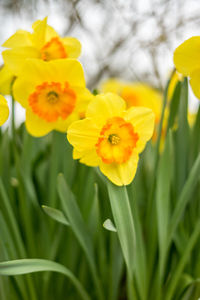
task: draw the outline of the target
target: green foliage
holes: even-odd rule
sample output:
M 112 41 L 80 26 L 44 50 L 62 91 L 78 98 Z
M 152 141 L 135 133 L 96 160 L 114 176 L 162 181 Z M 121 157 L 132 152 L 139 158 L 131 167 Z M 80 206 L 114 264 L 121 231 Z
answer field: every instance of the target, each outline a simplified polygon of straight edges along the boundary
M 188 83 L 186 79 L 177 85 L 170 104 L 165 141 L 162 140 L 163 121 L 160 125 L 156 144 L 149 142 L 141 156 L 136 176 L 133 182 L 127 187 L 118 187 L 109 182 L 98 170 L 80 164 L 72 159 L 72 147 L 68 144 L 65 134 L 54 132 L 43 138 L 32 138 L 26 131 L 23 124 L 19 129 L 12 128 L 12 136 L 6 131 L 0 133 L 0 299 L 24 300 L 53 299 L 72 300 L 81 299 L 90 300 L 197 300 L 200 296 L 200 144 L 200 108 L 197 114 L 195 123 L 191 127 L 187 120 L 188 92 Z M 162 119 L 167 105 L 167 87 L 165 91 Z

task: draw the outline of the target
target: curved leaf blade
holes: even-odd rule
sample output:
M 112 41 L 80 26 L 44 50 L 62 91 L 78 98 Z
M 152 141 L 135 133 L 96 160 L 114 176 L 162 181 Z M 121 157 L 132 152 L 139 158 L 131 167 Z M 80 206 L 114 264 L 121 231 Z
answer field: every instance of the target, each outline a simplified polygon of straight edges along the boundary
M 64 266 L 58 263 L 52 261 L 41 259 L 22 259 L 20 260 L 14 260 L 0 263 L 0 275 L 3 276 L 8 276 L 19 275 L 37 272 L 47 271 L 51 271 L 59 273 L 64 275 L 69 278 L 76 288 L 80 295 L 83 300 L 91 300 L 91 299 L 78 279 L 74 276 L 72 272 Z

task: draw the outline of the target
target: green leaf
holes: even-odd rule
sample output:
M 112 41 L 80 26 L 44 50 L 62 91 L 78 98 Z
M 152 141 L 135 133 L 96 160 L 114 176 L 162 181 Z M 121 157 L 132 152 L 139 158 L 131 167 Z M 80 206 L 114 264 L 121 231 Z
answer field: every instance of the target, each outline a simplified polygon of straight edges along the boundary
M 176 175 L 176 186 L 177 194 L 178 196 L 180 192 L 183 187 L 187 177 L 188 172 L 188 168 L 189 146 L 190 142 L 189 135 L 188 114 L 188 82 L 186 77 L 181 84 L 181 86 L 180 101 L 178 119 L 178 128 L 176 134 L 176 148 L 175 146 L 176 154 L 176 169 L 175 167 Z
M 1 202 L 1 206 L 3 206 L 4 217 L 5 216 L 6 216 L 8 225 L 13 235 L 15 242 L 16 247 L 20 256 L 26 256 L 26 254 L 24 244 L 22 240 L 16 218 L 13 212 L 13 210 L 9 199 L 5 189 L 1 177 L 0 180 L 0 188 Z
M 128 271 L 131 277 L 134 267 L 134 258 L 133 260 L 135 249 L 135 232 L 132 214 L 128 196 L 127 191 L 125 186 L 119 187 L 113 184 L 109 181 L 107 181 L 107 184 L 110 202 L 113 215 L 116 226 L 118 236 L 121 246 L 123 254 L 127 267 Z
M 134 225 L 136 238 L 136 247 L 134 255 L 134 273 L 135 281 L 137 286 L 137 290 L 141 300 L 146 299 L 148 294 L 147 287 L 147 258 L 145 246 L 146 241 L 144 241 L 143 230 L 142 226 L 143 226 L 142 220 L 140 214 L 140 207 L 138 207 L 138 203 L 140 203 L 141 198 L 146 197 L 140 193 L 145 193 L 144 184 L 143 177 L 140 177 L 143 172 L 143 166 L 145 165 L 140 165 L 140 169 L 138 175 L 129 187 L 127 188 L 131 207 L 134 221 Z
M 200 171 L 200 152 L 189 174 L 188 178 L 178 199 L 173 213 L 171 219 L 168 237 L 169 244 L 170 243 L 173 236 L 181 218 L 188 202 L 190 200 L 192 193 L 194 189 L 195 188 L 200 176 L 199 169 Z
M 0 275 L 5 276 L 10 276 L 19 275 L 37 272 L 46 271 L 51 271 L 60 273 L 64 275 L 69 278 L 76 288 L 80 295 L 83 300 L 91 300 L 91 299 L 86 291 L 82 285 L 79 281 L 73 274 L 71 271 L 64 266 L 58 263 L 52 261 L 41 259 L 22 259 L 20 260 L 16 260 L 5 262 L 1 262 L 0 265 Z
M 64 213 L 67 217 L 71 226 L 72 229 L 76 237 L 84 251 L 88 260 L 91 270 L 96 286 L 97 292 L 99 299 L 103 299 L 103 295 L 100 282 L 97 273 L 96 265 L 95 262 L 94 251 L 91 238 L 81 214 L 80 210 L 77 204 L 74 196 L 67 184 L 64 178 L 63 174 L 59 174 L 58 177 L 58 191 L 63 209 Z
M 192 164 L 193 162 L 200 151 L 200 136 L 199 132 L 200 124 L 200 105 L 198 111 L 196 115 L 196 119 L 194 125 L 192 129 L 191 140 L 192 150 L 191 148 L 192 152 L 192 156 L 191 154 L 192 160 Z
M 170 216 L 170 187 L 172 176 L 173 157 L 172 148 L 172 135 L 170 130 L 166 140 L 164 151 L 160 159 L 158 167 L 158 171 L 156 189 L 156 198 L 157 220 L 159 247 L 159 251 L 160 255 L 159 258 L 160 276 L 160 280 L 162 281 L 164 270 L 167 251 L 167 246 L 168 238 L 167 240 L 168 232 L 168 228 Z
M 82 217 L 81 213 L 77 204 L 75 198 L 70 189 L 66 183 L 63 175 L 59 173 L 58 178 L 58 190 L 60 198 L 64 213 L 67 217 L 73 231 L 85 252 L 88 259 L 93 267 L 94 267 L 94 252 L 89 233 L 87 229 L 86 225 Z
M 1 240 L 0 240 L 3 247 L 4 248 L 5 248 L 6 257 L 3 259 L 13 259 L 17 257 L 19 257 L 18 252 L 16 248 L 15 244 L 10 231 L 8 227 L 5 219 L 3 215 L 0 210 L 0 232 Z M 25 280 L 24 282 L 23 278 L 17 278 L 16 281 L 16 283 L 21 293 L 21 297 L 24 299 L 29 299 L 25 285 Z
M 166 287 L 165 300 L 171 300 L 173 297 L 174 292 L 177 286 L 179 280 L 186 264 L 187 264 L 189 257 L 199 237 L 200 233 L 200 220 L 198 220 L 192 233 L 189 239 L 184 252 L 180 259 L 180 260 L 172 274 L 169 284 Z
M 42 205 L 42 207 L 45 213 L 53 219 L 58 222 L 67 226 L 69 226 L 70 225 L 68 221 L 64 215 L 62 211 L 59 210 L 48 206 Z
M 103 222 L 103 227 L 109 231 L 116 232 L 117 232 L 116 228 L 113 223 L 110 219 L 106 219 L 104 223 Z
M 181 82 L 178 82 L 175 88 L 175 90 L 171 101 L 170 104 L 169 116 L 168 123 L 167 131 L 174 126 L 176 118 L 178 111 L 179 104 L 180 100 Z
M 189 274 L 185 273 L 183 274 L 182 274 L 179 281 L 176 289 L 177 293 L 176 292 L 176 297 L 175 299 L 177 300 L 182 299 L 181 296 L 182 294 L 183 296 L 184 290 L 185 292 L 188 288 L 188 287 L 192 285 L 195 281 Z

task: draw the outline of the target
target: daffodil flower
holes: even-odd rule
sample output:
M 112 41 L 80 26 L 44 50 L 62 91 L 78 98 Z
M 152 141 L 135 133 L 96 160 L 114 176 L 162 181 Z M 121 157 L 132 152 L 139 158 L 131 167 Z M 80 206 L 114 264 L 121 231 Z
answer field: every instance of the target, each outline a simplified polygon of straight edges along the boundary
M 195 36 L 185 41 L 179 46 L 178 46 L 174 52 L 174 62 L 175 66 L 179 73 L 183 74 L 185 76 L 189 76 L 190 78 L 190 83 L 193 91 L 196 96 L 196 97 L 200 99 L 200 91 L 199 87 L 200 81 L 200 62 L 199 58 L 200 48 L 200 36 Z
M 115 185 L 128 185 L 133 179 L 135 175 L 138 163 L 139 155 L 143 150 L 147 141 L 152 137 L 154 126 L 154 114 L 151 109 L 143 107 L 132 107 L 126 110 L 126 102 L 116 94 L 108 93 L 96 96 L 94 100 L 91 101 L 86 112 L 86 118 L 72 123 L 69 127 L 67 133 L 67 138 L 74 148 L 73 153 L 73 159 L 80 159 L 80 162 L 90 166 L 99 166 L 101 172 L 111 180 Z
M 161 113 L 162 107 L 162 97 L 161 93 L 144 83 L 131 82 L 127 82 L 116 79 L 108 79 L 107 81 L 103 82 L 100 88 L 100 89 L 103 93 L 107 93 L 110 92 L 115 93 L 122 97 L 126 102 L 127 108 L 129 108 L 133 106 L 141 106 L 150 108 L 155 114 L 155 122 L 158 124 L 160 120 Z
M 47 63 L 41 60 L 33 59 L 28 59 L 25 64 L 14 84 L 13 89 L 14 97 L 26 110 L 26 119 L 25 123 L 27 129 L 30 134 L 37 137 L 45 135 L 54 129 L 59 131 L 66 132 L 68 125 L 73 121 L 81 118 L 84 114 L 89 101 L 90 101 L 93 96 L 86 88 L 83 70 L 81 65 L 77 60 L 73 59 L 61 60 L 63 59 L 53 60 Z
M 9 110 L 7 102 L 5 98 L 1 95 L 0 96 L 0 126 L 1 126 L 7 121 L 9 114 Z
M 19 30 L 6 41 L 2 46 L 10 49 L 3 51 L 2 55 L 6 69 L 7 68 L 17 76 L 24 64 L 27 58 L 35 58 L 47 61 L 58 59 L 76 58 L 80 55 L 81 49 L 81 45 L 79 41 L 75 38 L 71 37 L 67 37 L 61 38 L 57 33 L 51 26 L 47 25 L 47 17 L 42 20 L 38 20 L 32 24 L 33 31 L 32 33 L 23 30 Z

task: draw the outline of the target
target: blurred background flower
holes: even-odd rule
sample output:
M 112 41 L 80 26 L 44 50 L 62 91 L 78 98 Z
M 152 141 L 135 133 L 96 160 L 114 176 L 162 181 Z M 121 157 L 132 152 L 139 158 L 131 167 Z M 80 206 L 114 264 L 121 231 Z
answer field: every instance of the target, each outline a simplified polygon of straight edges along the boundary
M 142 0 L 138 1 L 134 0 L 112 0 L 108 1 L 104 0 L 19 0 L 1 0 L 0 5 L 0 45 L 18 29 L 30 30 L 32 23 L 38 19 L 42 19 L 47 15 L 49 25 L 53 26 L 61 36 L 72 36 L 78 38 L 82 45 L 82 54 L 80 59 L 84 68 L 88 87 L 91 89 L 97 88 L 102 81 L 108 78 L 113 77 L 131 81 L 140 81 L 145 82 L 158 89 L 162 90 L 166 82 L 169 72 L 173 69 L 173 52 L 176 47 L 187 38 L 195 35 L 199 35 L 200 29 L 200 21 L 198 12 L 200 8 L 200 2 L 193 0 Z M 193 112 L 197 109 L 198 102 L 193 95 L 190 105 Z M 18 111 L 16 121 L 19 122 L 24 118 L 20 107 L 15 107 Z M 0 56 L 0 63 L 4 62 Z M 4 48 L 0 48 L 1 52 Z

